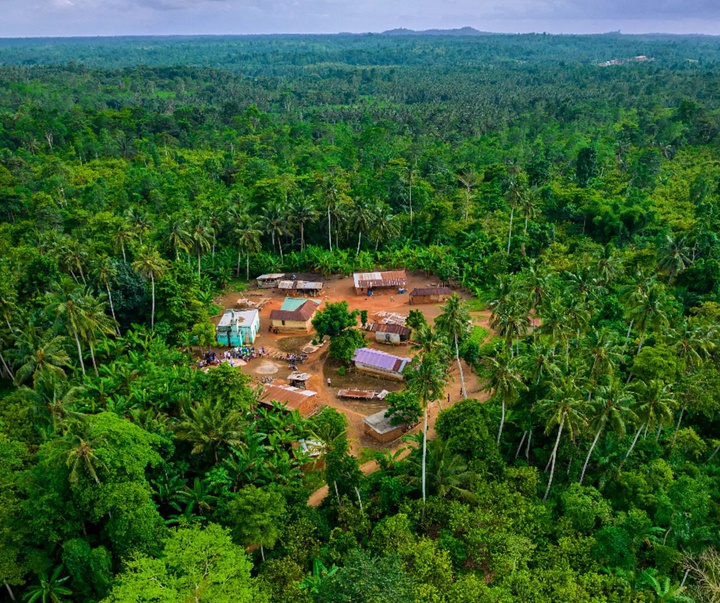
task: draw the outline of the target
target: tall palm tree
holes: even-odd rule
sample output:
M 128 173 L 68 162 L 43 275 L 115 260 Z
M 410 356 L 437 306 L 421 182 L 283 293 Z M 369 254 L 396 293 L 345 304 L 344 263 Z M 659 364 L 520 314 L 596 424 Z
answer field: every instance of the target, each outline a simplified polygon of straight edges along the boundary
M 550 384 L 550 397 L 539 402 L 540 413 L 545 417 L 546 434 L 549 434 L 557 426 L 557 437 L 550 457 L 551 471 L 543 500 L 547 500 L 552 485 L 560 440 L 564 429 L 572 440 L 585 423 L 585 417 L 583 411 L 583 400 L 575 380 L 569 377 L 565 377 L 557 384 Z
M 611 376 L 606 385 L 600 386 L 593 400 L 593 422 L 597 427 L 597 431 L 587 454 L 578 484 L 582 485 L 589 461 L 602 432 L 608 425 L 612 427 L 618 438 L 624 437 L 626 429 L 626 418 L 635 417 L 630 405 L 634 402 L 634 397 L 623 382 L 615 376 Z
M 372 228 L 374 222 L 373 205 L 365 199 L 355 201 L 352 212 L 353 218 L 352 220 L 354 228 L 358 231 L 358 237 L 356 253 L 356 258 L 358 254 L 359 256 L 363 233 L 369 232 Z
M 640 330 L 640 339 L 638 347 L 638 354 L 642 348 L 648 330 L 656 329 L 667 322 L 666 308 L 667 302 L 667 297 L 662 286 L 657 283 L 652 283 L 645 289 L 640 289 L 630 296 L 626 312 L 626 317 Z
M 461 455 L 455 454 L 443 439 L 436 439 L 430 442 L 428 453 L 428 471 L 427 488 L 430 493 L 446 498 L 453 495 L 465 500 L 475 500 L 476 496 L 469 487 L 476 476 L 468 467 Z M 414 488 L 420 485 L 414 470 L 412 475 L 407 478 L 408 485 Z M 415 457 L 413 456 L 412 460 L 415 465 Z
M 621 465 L 625 463 L 632 452 L 643 429 L 646 437 L 649 428 L 666 424 L 672 420 L 673 412 L 676 402 L 670 386 L 659 380 L 651 380 L 647 383 L 639 382 L 635 384 L 637 402 L 634 410 L 639 420 L 639 427 Z
M 515 210 L 520 207 L 527 193 L 526 188 L 520 177 L 519 171 L 514 171 L 508 176 L 507 188 L 505 194 L 505 199 L 510 209 L 510 217 L 507 248 L 507 256 L 510 252 L 514 216 Z
M 281 239 L 286 231 L 286 221 L 285 210 L 277 201 L 269 204 L 264 208 L 263 215 L 263 221 L 265 230 L 271 235 L 272 246 L 274 251 L 276 244 L 276 240 L 281 262 L 284 262 L 283 256 L 282 243 Z
M 469 218 L 469 209 L 472 196 L 472 190 L 479 184 L 480 180 L 477 174 L 472 168 L 469 168 L 456 175 L 457 179 L 464 188 L 463 218 L 466 223 Z
M 127 262 L 126 249 L 137 236 L 136 232 L 133 229 L 128 223 L 123 221 L 118 227 L 114 237 L 114 243 L 117 250 L 118 246 L 121 250 L 124 262 Z
M 247 214 L 242 217 L 233 233 L 238 247 L 238 257 L 236 271 L 236 276 L 239 276 L 240 263 L 243 252 L 245 254 L 246 262 L 246 280 L 249 280 L 249 266 L 250 254 L 261 251 L 261 243 L 260 238 L 262 233 L 260 229 L 261 225 L 260 221 L 253 218 Z
M 56 287 L 54 291 L 48 295 L 48 304 L 47 309 L 50 315 L 54 315 L 57 323 L 65 328 L 70 336 L 74 338 L 77 349 L 78 357 L 83 375 L 86 374 L 81 343 L 81 339 L 87 339 L 89 331 L 93 325 L 87 314 L 87 291 L 81 287 L 70 290 L 66 288 Z
M 377 251 L 381 242 L 389 242 L 396 238 L 399 234 L 399 227 L 396 217 L 392 212 L 388 205 L 380 201 L 376 201 L 372 208 L 372 226 L 369 237 L 375 242 L 375 250 Z
M 485 390 L 489 390 L 501 403 L 501 417 L 497 440 L 498 445 L 501 439 L 507 407 L 518 399 L 520 392 L 526 388 L 520 377 L 518 363 L 518 359 L 513 356 L 508 351 L 504 350 L 494 357 L 488 359 L 485 371 L 488 380 L 484 387 Z
M 524 218 L 523 240 L 521 246 L 521 253 L 524 257 L 526 254 L 526 245 L 529 221 L 532 217 L 533 220 L 537 215 L 539 211 L 539 196 L 537 187 L 533 186 L 522 195 L 519 201 L 519 208 Z
M 668 274 L 668 286 L 672 283 L 673 279 L 693 264 L 692 251 L 684 238 L 677 238 L 667 234 L 664 247 L 660 249 L 659 265 L 662 270 L 666 270 Z
M 212 243 L 214 236 L 214 231 L 207 221 L 201 218 L 197 220 L 192 230 L 191 236 L 194 249 L 197 257 L 198 269 L 198 276 L 201 276 L 201 257 L 211 249 Z
M 96 361 L 94 344 L 98 334 L 103 335 L 114 335 L 117 331 L 117 322 L 106 314 L 106 310 L 104 300 L 100 297 L 95 297 L 86 292 L 81 299 L 84 309 L 86 325 L 86 337 L 90 350 L 93 365 L 96 376 L 98 376 L 98 369 Z
M 455 352 L 461 383 L 461 389 L 463 398 L 467 398 L 467 394 L 462 366 L 459 355 L 459 341 L 467 337 L 470 329 L 471 320 L 467 305 L 455 292 L 446 302 L 442 308 L 442 312 L 435 320 L 436 327 L 450 339 L 454 341 Z
M 430 353 L 433 353 L 444 359 L 447 355 L 447 341 L 444 334 L 432 329 L 429 324 L 423 324 L 413 332 L 411 340 L 411 345 L 413 349 L 418 350 L 422 355 Z
M 173 222 L 168 233 L 168 242 L 175 253 L 176 260 L 180 260 L 180 250 L 188 254 L 193 244 L 192 234 L 188 229 L 188 221 L 185 219 L 184 219 Z
M 317 220 L 319 213 L 314 202 L 309 198 L 301 194 L 299 194 L 292 199 L 289 205 L 289 218 L 291 223 L 299 228 L 300 236 L 300 247 L 301 251 L 305 249 L 305 224 L 309 222 L 311 223 Z
M 416 357 L 405 369 L 404 374 L 408 389 L 414 393 L 420 401 L 423 408 L 424 416 L 423 439 L 422 466 L 421 476 L 423 504 L 426 500 L 426 471 L 427 449 L 428 405 L 442 397 L 448 378 L 444 364 L 435 353 L 426 353 L 420 358 Z
M 167 262 L 160 255 L 156 248 L 142 247 L 138 252 L 136 261 L 132 263 L 133 269 L 144 277 L 151 279 L 151 328 L 154 328 L 155 302 L 155 283 L 156 279 L 161 278 L 167 269 Z
M 490 321 L 490 325 L 498 334 L 505 339 L 506 347 L 513 354 L 513 342 L 518 349 L 519 347 L 519 339 L 525 335 L 530 325 L 530 321 L 528 315 L 528 309 L 520 301 L 516 295 L 509 295 L 503 304 L 499 302 L 493 308 Z
M 18 349 L 21 366 L 15 373 L 15 384 L 19 385 L 32 378 L 35 389 L 44 382 L 48 382 L 53 378 L 66 379 L 65 368 L 70 365 L 70 358 L 65 349 L 66 338 L 62 336 L 48 337 L 41 335 L 33 325 L 26 325 L 18 339 L 16 345 Z
M 118 274 L 117 268 L 115 262 L 110 258 L 104 255 L 100 260 L 95 270 L 95 276 L 99 284 L 103 286 L 108 296 L 108 300 L 113 320 L 116 324 L 116 331 L 117 335 L 120 335 L 120 331 L 115 314 L 111 288 L 111 283 L 115 282 Z
M 107 438 L 101 435 L 97 436 L 93 434 L 93 425 L 85 418 L 80 419 L 73 419 L 68 422 L 67 430 L 63 437 L 52 441 L 52 458 L 63 461 L 70 468 L 69 481 L 76 484 L 79 480 L 80 470 L 84 469 L 97 485 L 101 483 L 97 470 L 107 467 L 96 453 L 97 449 L 108 444 Z

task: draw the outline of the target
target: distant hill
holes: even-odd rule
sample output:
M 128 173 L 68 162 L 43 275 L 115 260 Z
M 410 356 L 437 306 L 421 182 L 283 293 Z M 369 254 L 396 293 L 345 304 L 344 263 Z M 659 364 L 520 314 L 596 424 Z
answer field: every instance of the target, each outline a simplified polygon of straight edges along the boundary
M 466 26 L 467 27 L 452 29 L 431 29 L 419 31 L 403 28 L 394 29 L 381 32 L 381 35 L 394 36 L 469 36 L 494 35 L 490 32 L 482 32 L 472 27 Z

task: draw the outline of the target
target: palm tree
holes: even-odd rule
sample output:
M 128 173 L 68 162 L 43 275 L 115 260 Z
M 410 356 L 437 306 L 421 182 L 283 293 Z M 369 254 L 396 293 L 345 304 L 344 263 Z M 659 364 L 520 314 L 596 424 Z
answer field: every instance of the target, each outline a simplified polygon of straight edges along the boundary
M 116 332 L 118 336 L 121 334 L 116 318 L 110 285 L 114 282 L 118 275 L 116 264 L 111 258 L 105 256 L 101 258 L 95 272 L 95 276 L 97 280 L 105 289 L 108 296 L 108 300 L 113 320 L 116 324 Z
M 520 393 L 525 387 L 520 377 L 518 367 L 518 361 L 508 351 L 504 350 L 493 358 L 489 358 L 485 371 L 488 380 L 483 389 L 491 391 L 494 396 L 501 401 L 501 417 L 497 440 L 498 445 L 501 439 L 507 407 L 516 401 Z
M 93 326 L 87 315 L 87 291 L 81 287 L 69 291 L 65 289 L 57 287 L 53 293 L 49 294 L 48 312 L 55 315 L 56 322 L 62 324 L 76 342 L 78 357 L 83 375 L 85 375 L 85 370 L 81 342 L 81 338 L 86 340 L 89 331 Z
M 427 468 L 428 477 L 427 482 L 428 491 L 445 499 L 452 494 L 468 501 L 477 499 L 476 495 L 468 488 L 476 475 L 468 467 L 461 455 L 454 453 L 444 440 L 436 439 L 429 444 Z M 407 483 L 416 489 L 419 484 L 416 474 L 408 476 Z
M 180 251 L 187 253 L 189 253 L 193 243 L 192 235 L 187 228 L 188 224 L 188 220 L 182 219 L 174 222 L 171 226 L 168 235 L 168 242 L 174 251 L 175 253 L 176 260 L 180 260 Z
M 523 199 L 527 193 L 523 182 L 521 181 L 519 173 L 515 171 L 509 175 L 507 188 L 505 194 L 505 199 L 510 209 L 510 218 L 508 235 L 507 254 L 508 256 L 510 252 L 514 215 L 515 209 L 522 205 Z
M 539 402 L 540 413 L 545 416 L 546 434 L 549 434 L 557 425 L 557 436 L 550 459 L 551 471 L 543 500 L 546 501 L 550 492 L 553 480 L 558 448 L 564 427 L 572 440 L 585 423 L 585 417 L 582 411 L 583 400 L 574 379 L 565 376 L 558 385 L 550 384 L 550 397 Z
M 367 200 L 356 200 L 353 207 L 353 226 L 358 230 L 358 239 L 356 253 L 356 257 L 359 256 L 363 232 L 367 232 L 371 230 L 374 222 L 373 207 Z
M 375 250 L 377 251 L 381 242 L 390 242 L 399 235 L 399 228 L 396 217 L 392 212 L 389 206 L 381 201 L 376 201 L 372 208 L 372 224 L 370 237 L 375 243 Z
M 265 207 L 263 213 L 263 220 L 265 231 L 271 235 L 272 246 L 274 251 L 276 246 L 276 240 L 278 249 L 280 255 L 281 263 L 284 262 L 281 237 L 285 234 L 286 229 L 285 210 L 278 202 L 272 202 Z
M 98 369 L 96 361 L 94 344 L 97 334 L 106 335 L 116 334 L 118 326 L 116 321 L 107 315 L 104 300 L 100 297 L 95 297 L 86 292 L 82 298 L 82 304 L 85 310 L 86 332 L 86 337 L 90 349 L 91 357 L 95 373 L 98 377 Z
M 176 428 L 176 437 L 192 444 L 192 454 L 202 454 L 208 451 L 212 451 L 216 464 L 218 461 L 218 451 L 220 447 L 227 447 L 240 446 L 242 441 L 242 434 L 240 430 L 240 419 L 238 414 L 233 411 L 227 412 L 220 402 L 212 403 L 207 401 L 201 404 L 194 404 L 187 410 L 183 412 L 182 418 Z
M 463 398 L 467 398 L 467 394 L 462 366 L 459 355 L 459 340 L 465 338 L 468 334 L 471 322 L 470 315 L 466 303 L 455 292 L 446 302 L 442 308 L 442 312 L 435 320 L 436 327 L 454 341 L 456 357 L 461 383 L 461 389 Z
M 116 250 L 118 246 L 122 251 L 123 261 L 127 263 L 126 249 L 129 244 L 136 238 L 136 234 L 129 224 L 122 222 L 119 226 L 115 234 L 114 241 Z
M 46 571 L 42 571 L 38 576 L 39 580 L 39 584 L 29 587 L 27 592 L 24 597 L 28 603 L 35 603 L 39 601 L 42 603 L 62 603 L 64 596 L 72 595 L 72 590 L 62 585 L 69 579 L 69 575 L 62 578 L 59 577 L 63 567 L 58 565 L 49 577 Z
M 107 467 L 96 454 L 97 449 L 108 444 L 107 438 L 102 435 L 96 437 L 93 433 L 93 425 L 84 419 L 73 419 L 68 422 L 67 429 L 63 437 L 52 441 L 52 458 L 59 460 L 63 460 L 70 469 L 69 479 L 70 483 L 78 483 L 80 471 L 83 467 L 96 484 L 101 484 L 98 474 L 98 469 Z
M 19 385 L 32 378 L 35 389 L 41 384 L 55 378 L 66 379 L 66 374 L 64 369 L 70 365 L 70 358 L 65 349 L 66 338 L 62 336 L 57 336 L 50 338 L 41 337 L 34 325 L 27 325 L 22 331 L 16 343 L 18 349 L 21 366 L 15 373 L 15 384 Z
M 193 228 L 191 235 L 193 245 L 197 257 L 198 267 L 198 276 L 201 276 L 201 258 L 211 247 L 214 236 L 214 232 L 211 226 L 203 219 L 199 219 Z
M 677 239 L 670 235 L 666 235 L 665 245 L 660 251 L 659 265 L 661 269 L 668 271 L 668 286 L 671 284 L 674 277 L 687 269 L 693 262 L 692 253 L 684 238 Z
M 441 358 L 445 358 L 447 354 L 447 341 L 444 334 L 434 330 L 427 324 L 423 324 L 413 332 L 411 342 L 412 349 L 419 350 L 422 355 L 430 353 L 434 353 Z
M 519 201 L 519 207 L 524 218 L 523 240 L 521 246 L 521 253 L 524 257 L 526 254 L 526 244 L 529 220 L 536 217 L 538 213 L 538 189 L 534 186 L 526 191 L 526 193 L 522 195 Z
M 513 341 L 517 349 L 519 346 L 519 339 L 525 335 L 530 325 L 527 308 L 522 305 L 515 295 L 510 295 L 503 304 L 499 302 L 493 308 L 490 321 L 490 325 L 499 335 L 505 339 L 506 347 L 513 354 Z
M 457 179 L 464 188 L 463 220 L 467 222 L 469 215 L 469 210 L 472 193 L 472 189 L 477 186 L 480 180 L 476 172 L 470 168 L 469 168 L 456 175 Z
M 236 276 L 239 276 L 240 263 L 243 252 L 246 258 L 246 280 L 249 280 L 249 266 L 250 254 L 261 251 L 261 243 L 260 239 L 261 233 L 259 221 L 245 214 L 234 232 L 235 239 L 238 246 L 238 258 L 236 270 Z
M 156 248 L 142 247 L 138 252 L 136 261 L 132 265 L 134 270 L 144 277 L 151 279 L 151 328 L 154 328 L 155 302 L 155 283 L 156 279 L 161 278 L 167 268 L 167 263 L 160 255 Z
M 648 330 L 657 328 L 667 322 L 667 317 L 665 311 L 667 300 L 663 286 L 657 283 L 651 283 L 647 288 L 639 289 L 629 298 L 626 312 L 626 316 L 640 331 L 640 339 L 638 347 L 638 354 L 641 350 Z
M 426 500 L 426 469 L 427 447 L 428 413 L 428 405 L 432 402 L 441 398 L 448 379 L 444 364 L 435 353 L 426 353 L 420 358 L 416 358 L 405 368 L 404 375 L 408 389 L 414 393 L 420 401 L 424 412 L 423 444 L 422 461 L 422 492 L 423 504 Z
M 630 407 L 635 398 L 618 377 L 612 376 L 609 380 L 608 384 L 600 387 L 595 395 L 593 408 L 594 418 L 594 423 L 598 428 L 585 460 L 579 481 L 579 485 L 582 485 L 590 458 L 603 430 L 608 424 L 612 427 L 618 438 L 624 438 L 626 429 L 625 418 L 635 416 Z
M 659 380 L 650 380 L 647 384 L 639 381 L 635 387 L 637 394 L 637 403 L 635 411 L 640 423 L 631 445 L 620 466 L 627 461 L 635 446 L 641 432 L 645 430 L 645 438 L 650 427 L 660 426 L 672 420 L 673 409 L 676 403 L 670 387 Z
M 289 205 L 289 214 L 290 222 L 299 227 L 300 235 L 300 247 L 301 251 L 305 249 L 305 224 L 309 222 L 312 223 L 317 219 L 319 214 L 315 204 L 311 199 L 301 194 L 293 198 Z

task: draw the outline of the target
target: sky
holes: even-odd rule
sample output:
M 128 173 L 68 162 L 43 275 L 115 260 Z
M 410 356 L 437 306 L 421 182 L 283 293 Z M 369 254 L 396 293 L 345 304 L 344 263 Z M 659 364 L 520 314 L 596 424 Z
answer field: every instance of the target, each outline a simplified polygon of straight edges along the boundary
M 643 33 L 654 32 L 720 34 L 720 0 L 0 0 L 0 37 L 150 35 L 189 34 L 229 34 L 375 32 L 401 27 L 413 29 L 446 28 L 470 26 L 480 30 L 497 32 L 600 33 L 619 30 L 625 33 Z

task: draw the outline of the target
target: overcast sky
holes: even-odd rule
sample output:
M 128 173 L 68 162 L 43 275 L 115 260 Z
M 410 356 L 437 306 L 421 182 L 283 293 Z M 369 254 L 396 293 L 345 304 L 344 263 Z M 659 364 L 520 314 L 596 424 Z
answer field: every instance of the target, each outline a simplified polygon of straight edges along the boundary
M 416 29 L 461 27 L 468 25 L 484 31 L 511 32 L 590 33 L 620 30 L 625 33 L 659 32 L 720 34 L 720 0 L 0 0 L 0 37 L 128 35 L 141 34 L 214 34 L 376 32 L 398 27 Z

